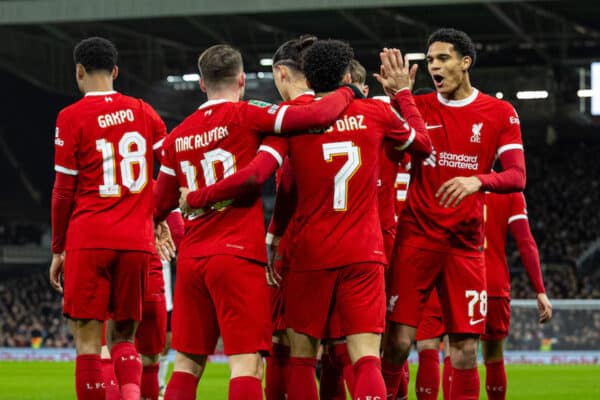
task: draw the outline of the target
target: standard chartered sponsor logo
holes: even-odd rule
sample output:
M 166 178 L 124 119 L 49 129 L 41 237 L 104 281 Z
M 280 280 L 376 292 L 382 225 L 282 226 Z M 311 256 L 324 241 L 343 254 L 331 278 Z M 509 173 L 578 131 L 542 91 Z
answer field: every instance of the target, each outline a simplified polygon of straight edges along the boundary
M 478 170 L 478 156 L 474 155 L 458 154 L 446 152 L 441 152 L 438 157 L 437 164 L 442 167 L 471 170 L 475 171 Z

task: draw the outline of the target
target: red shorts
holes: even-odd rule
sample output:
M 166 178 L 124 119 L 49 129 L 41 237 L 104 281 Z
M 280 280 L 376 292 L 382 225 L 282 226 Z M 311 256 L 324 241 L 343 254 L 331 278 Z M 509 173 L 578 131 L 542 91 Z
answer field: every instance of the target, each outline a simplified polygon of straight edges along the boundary
M 74 319 L 86 319 L 105 320 L 110 315 L 115 321 L 134 320 L 142 320 L 142 301 L 148 267 L 152 254 L 139 251 L 121 251 L 98 249 L 78 249 L 66 251 L 64 270 L 64 314 L 68 317 Z
M 153 254 L 149 266 L 145 288 L 144 293 L 144 301 L 163 301 L 165 298 L 165 283 L 163 273 L 163 265 L 161 260 L 157 254 Z
M 333 337 L 341 337 L 361 333 L 383 333 L 385 326 L 385 307 L 384 268 L 382 264 L 374 263 L 359 263 L 335 269 L 302 271 L 291 270 L 287 272 L 284 293 L 285 320 L 287 327 L 315 338 L 323 338 L 327 335 Z M 340 322 L 339 327 L 332 327 L 336 331 L 327 332 L 327 323 L 330 317 L 335 314 L 339 315 Z
M 483 340 L 502 340 L 508 336 L 511 316 L 510 299 L 505 297 L 490 297 L 488 300 L 487 317 L 485 334 L 480 338 Z
M 437 287 L 446 333 L 484 334 L 485 330 L 485 321 L 487 309 L 486 275 L 482 255 L 466 256 L 428 250 L 400 244 L 395 250 L 392 267 L 390 272 L 388 292 L 388 320 L 416 328 L 432 288 Z
M 153 301 L 144 301 L 143 306 L 143 313 L 142 320 L 139 325 L 136 334 L 135 340 L 137 349 L 140 354 L 149 355 L 155 355 L 161 353 L 164 349 L 166 341 L 167 323 L 167 318 L 166 303 L 163 296 L 163 300 Z
M 172 316 L 172 338 L 173 348 L 182 352 L 199 355 L 208 355 L 214 352 L 220 334 L 223 338 L 224 352 L 229 355 L 262 352 L 267 353 L 271 347 L 272 328 L 271 317 L 271 294 L 265 278 L 265 269 L 258 264 L 249 260 L 229 255 L 217 255 L 203 258 L 182 258 L 178 260 L 177 275 Z
M 385 253 L 388 261 L 388 267 L 389 267 L 393 253 L 394 245 L 396 237 L 396 228 L 395 226 L 391 229 L 387 229 L 382 231 L 383 236 Z
M 444 335 L 445 331 L 442 315 L 442 311 L 437 292 L 434 288 L 423 310 L 419 323 L 417 327 L 416 336 L 417 341 L 439 338 Z

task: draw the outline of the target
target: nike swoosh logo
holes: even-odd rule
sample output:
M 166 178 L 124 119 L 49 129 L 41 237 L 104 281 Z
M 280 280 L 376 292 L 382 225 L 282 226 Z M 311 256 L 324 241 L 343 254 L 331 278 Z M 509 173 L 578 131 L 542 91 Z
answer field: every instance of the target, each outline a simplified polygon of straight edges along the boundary
M 432 129 L 441 128 L 444 126 L 442 125 L 430 125 L 426 124 L 426 129 Z
M 471 319 L 469 322 L 471 326 L 473 326 L 482 322 L 486 319 L 484 318 L 476 320 Z

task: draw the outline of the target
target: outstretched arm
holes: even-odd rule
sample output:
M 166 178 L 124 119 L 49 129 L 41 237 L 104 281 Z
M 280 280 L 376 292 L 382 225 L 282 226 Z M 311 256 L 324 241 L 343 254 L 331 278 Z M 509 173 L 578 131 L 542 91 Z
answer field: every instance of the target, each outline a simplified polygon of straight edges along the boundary
M 524 215 L 520 216 L 515 216 L 509 225 L 512 235 L 515 240 L 521 259 L 523 265 L 533 287 L 537 294 L 538 307 L 540 312 L 540 323 L 544 323 L 548 321 L 552 318 L 552 306 L 546 294 L 542 276 L 538 249 L 535 240 L 532 236 L 527 217 Z
M 180 203 L 180 205 L 192 209 L 202 209 L 220 201 L 229 200 L 250 192 L 260 190 L 261 185 L 272 175 L 279 165 L 277 160 L 271 153 L 260 151 L 250 163 L 243 168 L 232 175 L 214 184 L 195 191 L 190 192 L 182 191 L 181 201 L 185 200 L 185 204 Z

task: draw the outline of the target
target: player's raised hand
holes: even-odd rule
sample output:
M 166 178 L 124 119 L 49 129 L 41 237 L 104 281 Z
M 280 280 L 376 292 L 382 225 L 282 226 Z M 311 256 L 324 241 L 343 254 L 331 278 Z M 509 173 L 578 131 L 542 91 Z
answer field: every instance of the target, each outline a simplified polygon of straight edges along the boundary
M 53 253 L 51 264 L 49 270 L 49 276 L 51 285 L 58 293 L 63 293 L 63 289 L 61 279 L 64 268 L 64 252 L 60 254 Z
M 166 261 L 170 261 L 175 258 L 176 254 L 176 248 L 174 242 L 172 238 L 168 224 L 164 221 L 157 223 L 155 229 L 155 244 L 156 250 L 161 259 Z
M 455 177 L 442 184 L 436 193 L 435 197 L 439 199 L 439 205 L 446 208 L 451 207 L 457 207 L 462 201 L 467 196 L 477 192 L 480 190 L 482 183 L 477 177 Z
M 540 315 L 539 322 L 543 324 L 551 320 L 553 311 L 552 305 L 546 293 L 539 293 L 537 296 L 538 307 Z
M 418 66 L 416 64 L 411 67 L 407 58 L 404 59 L 400 50 L 384 48 L 380 55 L 381 65 L 379 74 L 375 73 L 374 76 L 381 85 L 388 96 L 393 96 L 399 91 L 406 88 L 411 89 L 415 79 Z

